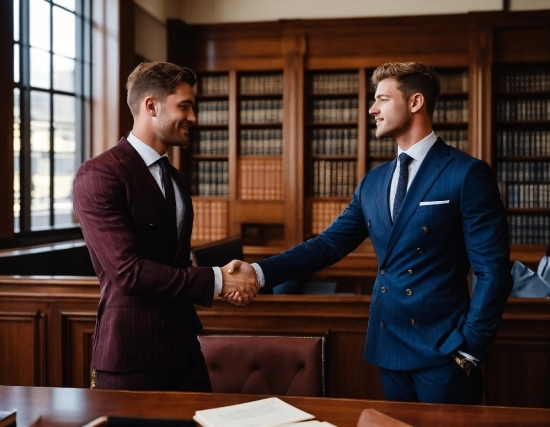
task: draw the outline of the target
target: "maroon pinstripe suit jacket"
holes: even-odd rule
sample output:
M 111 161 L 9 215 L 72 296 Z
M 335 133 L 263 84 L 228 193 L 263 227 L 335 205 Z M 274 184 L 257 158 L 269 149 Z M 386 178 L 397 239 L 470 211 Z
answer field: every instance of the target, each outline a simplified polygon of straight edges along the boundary
M 112 372 L 144 372 L 198 367 L 204 367 L 203 358 L 196 334 L 203 328 L 192 304 L 208 306 L 212 304 L 214 289 L 214 274 L 212 269 L 189 267 L 190 243 L 193 218 L 193 211 L 189 187 L 183 173 L 172 168 L 181 190 L 185 211 L 179 241 L 170 237 L 167 203 L 159 187 L 141 157 L 124 137 L 117 146 L 83 163 L 77 171 L 73 191 L 74 204 L 100 285 L 100 294 L 92 356 L 92 368 Z

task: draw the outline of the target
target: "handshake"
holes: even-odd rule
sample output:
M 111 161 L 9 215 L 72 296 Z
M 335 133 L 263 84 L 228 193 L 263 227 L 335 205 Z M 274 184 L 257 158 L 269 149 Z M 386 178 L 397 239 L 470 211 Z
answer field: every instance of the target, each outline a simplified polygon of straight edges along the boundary
M 238 260 L 234 260 L 220 268 L 222 273 L 223 282 L 220 297 L 226 301 L 238 306 L 244 306 L 251 302 L 255 297 L 260 289 L 260 285 L 258 281 L 254 267 L 248 263 Z

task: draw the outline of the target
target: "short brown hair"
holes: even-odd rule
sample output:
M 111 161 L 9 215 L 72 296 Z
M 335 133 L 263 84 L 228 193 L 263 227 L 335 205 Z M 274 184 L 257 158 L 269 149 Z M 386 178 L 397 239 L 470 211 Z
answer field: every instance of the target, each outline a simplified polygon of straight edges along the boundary
M 142 99 L 148 95 L 153 95 L 161 101 L 167 96 L 172 93 L 177 85 L 181 83 L 186 83 L 191 86 L 195 86 L 197 80 L 195 72 L 188 68 L 167 62 L 141 62 L 132 72 L 129 76 L 126 84 L 127 94 L 127 102 L 133 115 L 137 116 L 139 112 L 139 105 Z
M 404 94 L 407 99 L 415 93 L 420 93 L 425 97 L 428 115 L 432 117 L 441 89 L 440 81 L 434 68 L 418 62 L 397 62 L 393 63 L 386 63 L 376 68 L 372 75 L 371 82 L 374 88 L 383 80 L 389 78 L 396 78 L 398 85 L 398 89 Z

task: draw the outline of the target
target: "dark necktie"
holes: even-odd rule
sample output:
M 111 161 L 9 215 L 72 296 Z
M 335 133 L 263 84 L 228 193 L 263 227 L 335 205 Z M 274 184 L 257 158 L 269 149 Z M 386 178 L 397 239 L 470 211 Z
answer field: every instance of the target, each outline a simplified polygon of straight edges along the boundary
M 162 179 L 164 187 L 165 193 L 165 197 L 169 212 L 169 220 L 174 228 L 174 237 L 177 239 L 176 207 L 175 193 L 171 175 L 170 172 L 170 166 L 168 158 L 166 156 L 162 156 L 157 162 L 161 170 Z
M 400 162 L 400 166 L 399 177 L 395 196 L 394 200 L 393 211 L 393 221 L 395 221 L 400 211 L 405 195 L 407 191 L 408 179 L 408 166 L 412 158 L 403 152 L 399 155 Z

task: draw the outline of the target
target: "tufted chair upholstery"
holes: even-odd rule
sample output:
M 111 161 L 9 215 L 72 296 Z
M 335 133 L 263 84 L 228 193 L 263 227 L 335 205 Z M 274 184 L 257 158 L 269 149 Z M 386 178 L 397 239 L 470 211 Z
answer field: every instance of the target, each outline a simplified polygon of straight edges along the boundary
M 199 339 L 208 369 L 213 391 L 220 393 L 266 394 L 274 395 L 315 396 L 328 396 L 328 390 L 326 370 L 328 365 L 326 358 L 329 334 L 322 336 L 247 336 L 223 335 L 201 335 Z

